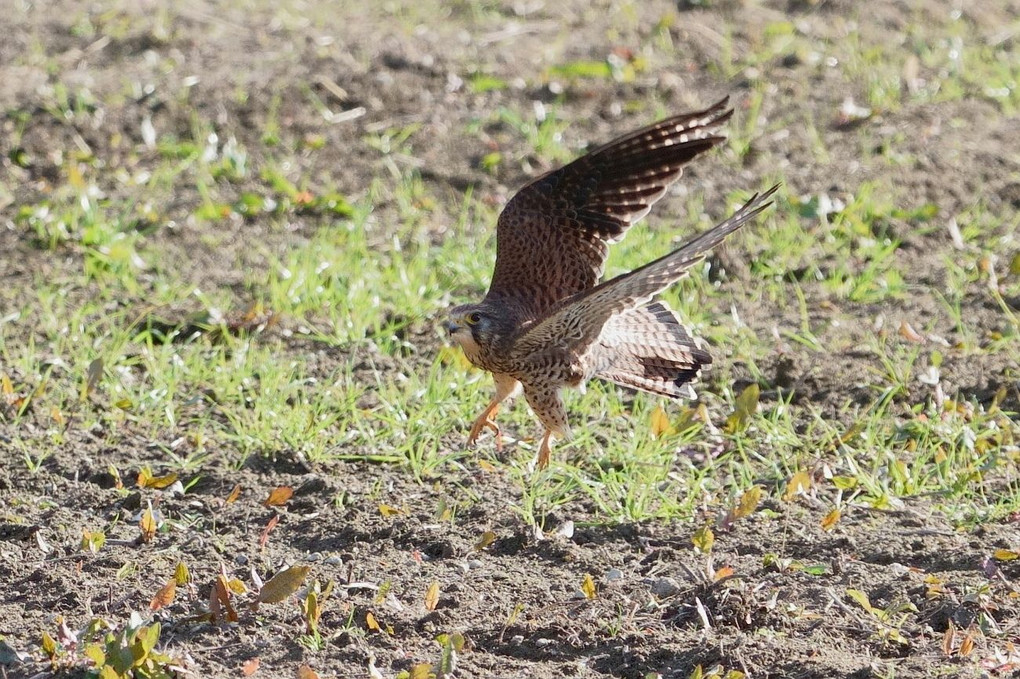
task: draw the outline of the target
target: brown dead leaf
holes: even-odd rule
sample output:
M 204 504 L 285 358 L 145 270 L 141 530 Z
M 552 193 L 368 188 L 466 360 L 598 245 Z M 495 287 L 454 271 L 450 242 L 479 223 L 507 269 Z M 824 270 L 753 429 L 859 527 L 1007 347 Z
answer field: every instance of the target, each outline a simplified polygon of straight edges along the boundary
M 150 611 L 156 611 L 170 604 L 174 599 L 176 592 L 176 581 L 171 579 L 159 590 L 150 602 Z
M 404 509 L 398 508 L 385 504 L 380 504 L 378 507 L 379 511 L 382 516 L 387 518 L 398 515 L 405 514 L 408 512 Z
M 280 506 L 284 505 L 293 495 L 294 491 L 292 487 L 288 486 L 279 486 L 272 491 L 263 503 L 263 505 L 267 507 Z
M 242 674 L 246 677 L 252 676 L 258 669 L 260 665 L 260 657 L 254 657 L 245 662 L 242 666 Z
M 822 519 L 821 524 L 822 530 L 828 532 L 834 528 L 841 518 L 841 510 L 838 508 L 834 508 Z
M 657 437 L 674 434 L 676 432 L 672 427 L 665 411 L 662 407 L 657 405 L 653 410 L 651 414 L 651 419 L 650 423 L 652 434 Z
M 735 572 L 733 568 L 729 566 L 724 566 L 716 571 L 713 576 L 713 581 L 718 582 L 735 574 Z
M 259 603 L 278 603 L 284 600 L 296 591 L 304 581 L 310 569 L 310 566 L 292 566 L 277 573 L 263 585 L 259 592 L 258 599 Z
M 149 479 L 144 487 L 156 489 L 164 489 L 175 483 L 178 479 L 178 473 L 172 472 L 160 477 L 153 477 Z
M 319 679 L 319 675 L 307 664 L 303 664 L 298 668 L 297 673 L 297 679 Z
M 259 539 L 259 546 L 260 550 L 264 548 L 268 541 L 269 535 L 275 528 L 279 522 L 279 515 L 274 515 L 268 522 Z
M 430 612 L 435 611 L 439 601 L 440 587 L 438 581 L 433 581 L 428 588 L 425 595 L 424 602 L 426 610 Z
M 231 504 L 235 502 L 239 498 L 241 491 L 241 485 L 237 483 L 225 500 L 226 504 Z
M 139 524 L 141 531 L 141 538 L 144 543 L 149 543 L 153 538 L 158 527 L 157 522 L 150 505 L 142 514 Z
M 496 536 L 493 531 L 485 531 L 480 537 L 478 541 L 475 543 L 474 548 L 477 551 L 482 551 L 492 544 L 495 540 Z
M 799 471 L 793 475 L 788 482 L 782 498 L 785 501 L 792 501 L 798 494 L 805 493 L 810 489 L 812 483 L 810 474 L 804 471 Z
M 948 625 L 943 637 L 942 650 L 944 655 L 952 657 L 955 644 L 956 630 L 952 620 L 948 620 Z
M 973 651 L 975 643 L 972 630 L 968 630 L 962 641 L 961 641 L 958 653 L 960 657 L 968 657 Z
M 744 492 L 741 496 L 737 505 L 732 512 L 733 519 L 741 519 L 751 515 L 757 508 L 760 502 L 762 494 L 762 490 L 760 486 L 755 485 Z
M 210 594 L 209 608 L 212 621 L 215 622 L 225 618 L 228 622 L 236 622 L 238 618 L 237 614 L 230 600 L 230 589 L 225 575 L 221 574 L 215 578 Z

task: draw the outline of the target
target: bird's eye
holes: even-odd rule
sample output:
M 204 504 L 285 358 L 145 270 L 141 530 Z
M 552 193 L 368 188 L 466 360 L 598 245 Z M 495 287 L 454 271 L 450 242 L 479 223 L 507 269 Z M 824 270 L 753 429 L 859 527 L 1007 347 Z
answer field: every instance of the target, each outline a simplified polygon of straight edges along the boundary
M 478 312 L 473 312 L 467 316 L 465 320 L 466 320 L 467 324 L 472 326 L 478 324 L 482 318 Z

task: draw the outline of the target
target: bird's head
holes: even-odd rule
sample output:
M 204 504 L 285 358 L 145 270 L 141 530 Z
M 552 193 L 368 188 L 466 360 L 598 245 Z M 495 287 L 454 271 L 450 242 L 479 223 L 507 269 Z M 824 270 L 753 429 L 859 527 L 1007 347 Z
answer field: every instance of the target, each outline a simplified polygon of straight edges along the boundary
M 490 347 L 500 335 L 502 325 L 498 316 L 492 308 L 483 303 L 457 306 L 450 310 L 443 325 L 452 340 L 456 341 L 462 347 L 469 358 Z

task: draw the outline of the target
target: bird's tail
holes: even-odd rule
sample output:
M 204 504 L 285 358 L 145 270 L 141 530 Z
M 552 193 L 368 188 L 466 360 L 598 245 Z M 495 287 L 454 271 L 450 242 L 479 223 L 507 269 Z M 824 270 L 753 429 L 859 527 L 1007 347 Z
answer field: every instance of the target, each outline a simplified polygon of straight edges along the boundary
M 702 367 L 712 363 L 711 356 L 699 346 L 671 309 L 662 302 L 657 301 L 613 316 L 604 327 L 599 339 L 599 366 L 595 376 L 621 385 L 672 398 L 696 398 L 690 383 L 696 381 Z

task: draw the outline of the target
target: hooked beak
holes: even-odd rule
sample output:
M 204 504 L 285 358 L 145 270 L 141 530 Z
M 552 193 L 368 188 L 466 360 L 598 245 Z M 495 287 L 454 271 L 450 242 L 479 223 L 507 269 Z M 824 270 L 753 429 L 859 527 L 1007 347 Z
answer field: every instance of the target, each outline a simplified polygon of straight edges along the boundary
M 443 327 L 450 336 L 455 333 L 462 327 L 448 319 L 442 323 Z

